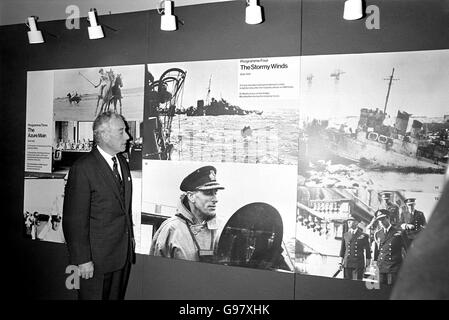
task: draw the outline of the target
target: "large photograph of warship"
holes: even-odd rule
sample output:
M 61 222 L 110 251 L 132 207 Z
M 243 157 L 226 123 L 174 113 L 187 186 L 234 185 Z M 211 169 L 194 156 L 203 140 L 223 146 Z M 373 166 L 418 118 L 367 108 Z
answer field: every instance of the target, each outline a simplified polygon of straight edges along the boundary
M 413 241 L 424 228 L 440 196 L 449 158 L 449 71 L 446 67 L 449 62 L 449 50 L 430 51 L 302 57 L 302 88 L 301 99 L 296 242 L 296 271 L 301 273 L 381 283 L 385 280 L 379 273 L 384 267 L 379 256 L 383 243 L 376 236 L 383 227 L 381 220 L 387 220 L 398 235 L 398 258 L 388 284 L 394 283 L 394 276 Z M 356 239 L 352 240 L 351 228 L 356 232 Z M 359 259 L 358 266 L 354 261 L 356 255 Z M 354 269 L 360 269 L 358 274 L 354 273 Z
M 205 161 L 247 163 L 281 164 L 296 165 L 298 156 L 298 112 L 299 96 L 295 102 L 278 99 L 261 98 L 256 102 L 239 98 L 239 60 L 219 60 L 217 61 L 183 62 L 175 63 L 151 64 L 147 66 L 145 83 L 146 83 L 143 150 L 143 159 L 186 161 Z M 296 74 L 286 72 L 286 77 L 298 77 Z

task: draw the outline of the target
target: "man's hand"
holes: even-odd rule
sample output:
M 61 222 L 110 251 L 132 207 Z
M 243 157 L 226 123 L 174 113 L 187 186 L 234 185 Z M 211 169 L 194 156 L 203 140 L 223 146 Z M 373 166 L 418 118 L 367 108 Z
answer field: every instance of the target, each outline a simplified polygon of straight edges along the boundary
M 89 279 L 93 277 L 94 267 L 94 265 L 92 261 L 89 261 L 89 262 L 82 264 L 81 264 L 77 267 L 79 267 L 80 276 L 84 279 Z
M 405 223 L 401 225 L 401 228 L 404 230 L 412 230 L 414 229 L 414 225 L 412 224 L 407 224 Z

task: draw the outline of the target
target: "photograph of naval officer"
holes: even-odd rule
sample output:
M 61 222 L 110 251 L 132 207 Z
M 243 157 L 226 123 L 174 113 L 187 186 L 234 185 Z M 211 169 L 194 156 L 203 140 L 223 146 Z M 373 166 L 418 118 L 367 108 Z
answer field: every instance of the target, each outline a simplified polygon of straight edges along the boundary
M 341 262 L 342 268 L 343 266 L 344 279 L 362 280 L 365 270 L 371 264 L 371 251 L 370 247 L 369 236 L 359 227 L 360 221 L 351 216 L 347 221 L 348 225 L 348 231 L 343 234 L 341 244 L 340 257 L 342 258 Z
M 391 285 L 396 281 L 398 271 L 399 271 L 405 255 L 405 251 L 406 247 L 403 238 L 401 230 L 393 226 L 390 219 L 391 213 L 385 209 L 380 209 L 376 214 L 376 221 L 379 221 L 380 225 L 380 229 L 374 234 L 374 238 L 376 245 L 376 249 L 374 255 L 374 261 L 376 261 L 379 273 L 379 283 Z
M 408 248 L 412 243 L 412 242 L 425 227 L 426 223 L 426 219 L 424 213 L 416 209 L 416 198 L 408 198 L 404 201 L 407 208 L 401 214 L 399 221 L 400 226 L 403 231 L 404 229 L 405 235 L 404 239 Z
M 390 222 L 393 226 L 397 227 L 399 222 L 399 206 L 396 204 L 392 202 L 392 192 L 390 192 L 384 191 L 386 192 L 381 192 L 380 194 L 382 201 L 381 205 L 380 205 L 379 209 L 385 209 L 389 211 L 390 213 Z
M 204 166 L 194 171 L 184 178 L 180 185 L 180 190 L 183 192 L 178 202 L 176 215 L 163 222 L 153 237 L 150 255 L 186 260 L 208 262 L 213 262 L 214 254 L 218 240 L 218 226 L 216 214 L 216 205 L 218 201 L 217 191 L 225 189 L 217 181 L 216 177 L 217 171 L 215 167 L 211 166 Z

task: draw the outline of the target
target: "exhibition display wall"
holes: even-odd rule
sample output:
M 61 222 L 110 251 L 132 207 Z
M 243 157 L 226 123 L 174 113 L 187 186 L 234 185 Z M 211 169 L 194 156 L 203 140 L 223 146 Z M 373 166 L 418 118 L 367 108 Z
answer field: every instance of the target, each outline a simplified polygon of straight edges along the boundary
M 342 18 L 342 4 L 337 1 L 264 1 L 265 23 L 255 26 L 245 25 L 241 2 L 209 4 L 176 8 L 176 15 L 185 22 L 176 32 L 159 31 L 159 15 L 154 11 L 104 16 L 98 19 L 117 30 L 107 30 L 105 39 L 89 41 L 83 20 L 80 30 L 65 30 L 63 21 L 40 23 L 41 28 L 59 36 L 37 46 L 28 46 L 21 26 L 1 27 L 2 37 L 10 40 L 2 52 L 2 91 L 9 92 L 2 109 L 6 122 L 5 164 L 8 168 L 7 179 L 11 185 L 7 193 L 7 233 L 12 259 L 20 265 L 13 290 L 25 288 L 30 297 L 42 299 L 72 299 L 77 295 L 64 287 L 68 259 L 63 237 L 50 222 L 59 220 L 62 196 L 55 191 L 63 189 L 64 177 L 55 166 L 60 155 L 50 152 L 46 159 L 39 156 L 48 152 L 36 138 L 52 136 L 45 144 L 60 150 L 64 160 L 73 152 L 89 150 L 89 126 L 95 114 L 95 90 L 92 85 L 100 68 L 123 77 L 123 100 L 115 104 L 130 122 L 135 147 L 130 157 L 134 182 L 133 217 L 138 237 L 138 260 L 132 272 L 127 299 L 388 299 L 390 287 L 370 287 L 366 281 L 343 280 L 337 273 L 340 247 L 347 218 L 355 216 L 368 225 L 385 192 L 392 194 L 397 204 L 413 196 L 428 220 L 442 188 L 444 171 L 437 165 L 423 175 L 412 172 L 406 177 L 350 165 L 323 153 L 340 151 L 339 159 L 349 158 L 344 138 L 358 139 L 352 119 L 365 107 L 382 107 L 388 83 L 381 77 L 396 76 L 406 83 L 392 99 L 387 113 L 401 115 L 403 111 L 422 116 L 415 121 L 426 123 L 426 118 L 442 118 L 447 111 L 441 103 L 447 94 L 443 88 L 449 81 L 447 74 L 438 67 L 448 61 L 448 44 L 441 41 L 441 30 L 447 30 L 448 13 L 437 0 L 424 6 L 418 2 L 392 1 L 373 1 L 380 9 L 380 29 L 369 29 L 363 20 L 346 22 Z M 233 258 L 222 248 L 221 263 L 200 263 L 149 256 L 149 244 L 161 221 L 175 214 L 179 182 L 191 171 L 205 164 L 218 167 L 217 180 L 226 186 L 219 209 L 230 233 L 236 226 L 229 223 L 248 203 L 279 218 L 270 230 L 259 225 L 258 233 L 271 233 L 265 240 L 278 246 L 276 258 L 254 262 L 246 245 L 245 261 Z M 211 118 L 178 113 L 171 124 L 174 149 L 159 158 L 153 157 L 148 131 L 152 89 L 154 94 L 154 78 L 178 83 L 182 91 L 183 107 L 193 112 L 201 107 L 222 103 L 228 108 L 238 104 L 248 118 Z M 337 134 L 324 142 L 315 140 L 314 119 L 333 124 L 325 132 Z M 420 112 L 420 104 L 429 95 L 436 97 L 425 113 Z M 46 211 L 47 220 L 41 219 L 39 229 L 34 223 L 39 211 Z M 420 166 L 401 159 L 406 170 Z M 264 93 L 253 91 L 255 83 L 264 87 Z M 421 35 L 408 42 L 407 35 L 412 33 Z M 408 7 L 408 16 L 401 15 L 403 5 Z M 171 106 L 155 105 L 159 111 Z M 255 226 L 240 226 L 246 232 Z M 45 125 L 45 111 L 51 120 Z M 423 83 L 432 84 L 432 90 L 424 87 Z M 317 143 L 323 150 L 313 150 Z M 338 116 L 341 122 L 332 123 Z

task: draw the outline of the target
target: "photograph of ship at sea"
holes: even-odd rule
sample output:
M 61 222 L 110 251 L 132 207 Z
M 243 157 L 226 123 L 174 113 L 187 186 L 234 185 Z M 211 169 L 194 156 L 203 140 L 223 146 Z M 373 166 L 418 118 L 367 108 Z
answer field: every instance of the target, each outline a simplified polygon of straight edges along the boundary
M 53 104 L 55 121 L 93 121 L 98 114 L 104 111 L 111 110 L 121 114 L 128 120 L 143 120 L 144 65 L 128 65 L 126 66 L 101 66 L 90 68 L 54 70 L 54 99 Z
M 398 188 L 429 188 L 436 192 L 442 186 L 443 176 L 448 165 L 449 147 L 449 69 L 444 67 L 449 64 L 449 50 L 317 56 L 302 57 L 301 64 L 302 71 L 301 92 L 299 176 L 305 186 L 317 187 L 350 186 L 362 183 L 356 174 L 361 172 L 351 168 L 363 170 L 365 177 L 378 184 L 387 177 L 391 180 L 400 180 L 403 184 Z M 333 171 L 338 170 L 337 165 L 344 166 L 348 175 L 347 179 L 340 180 L 333 177 Z
M 385 226 L 390 224 L 398 237 L 395 267 L 388 281 L 394 281 L 394 275 L 414 240 L 425 227 L 441 194 L 448 164 L 449 148 L 449 71 L 446 67 L 449 62 L 449 50 L 314 56 L 301 57 L 301 93 L 296 244 L 296 271 L 300 273 L 384 283 L 379 274 L 379 252 L 384 244 L 376 235 L 379 230 L 390 230 Z M 352 227 L 357 233 L 355 238 L 349 231 Z M 382 226 L 384 220 L 390 222 Z
M 149 64 L 147 69 L 148 101 L 146 101 L 145 122 L 147 135 L 144 139 L 144 158 L 180 161 L 203 161 L 249 163 L 282 164 L 297 165 L 298 153 L 299 79 L 299 58 L 295 57 L 255 59 L 253 64 L 240 60 L 224 60 Z M 257 82 L 264 90 L 244 82 L 253 80 L 247 77 L 251 71 L 241 71 L 243 64 L 267 66 L 262 72 Z M 277 79 L 281 71 L 271 67 L 283 68 L 282 81 Z

